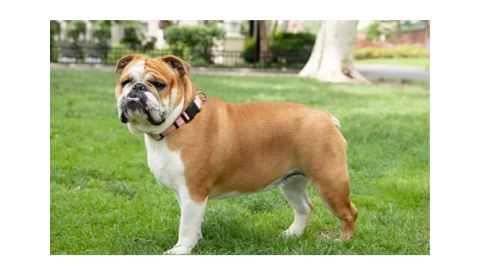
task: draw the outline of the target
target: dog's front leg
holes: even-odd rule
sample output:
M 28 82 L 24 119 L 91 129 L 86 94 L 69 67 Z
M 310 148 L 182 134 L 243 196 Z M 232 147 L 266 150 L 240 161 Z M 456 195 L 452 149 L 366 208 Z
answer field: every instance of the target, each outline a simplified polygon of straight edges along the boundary
M 201 227 L 204 217 L 205 210 L 207 202 L 207 198 L 202 202 L 196 202 L 192 200 L 188 192 L 180 192 L 176 195 L 180 205 L 181 213 L 179 232 L 179 238 L 177 244 L 171 249 L 165 252 L 167 254 L 190 254 L 192 250 L 195 246 L 198 240 L 202 238 L 201 231 Z

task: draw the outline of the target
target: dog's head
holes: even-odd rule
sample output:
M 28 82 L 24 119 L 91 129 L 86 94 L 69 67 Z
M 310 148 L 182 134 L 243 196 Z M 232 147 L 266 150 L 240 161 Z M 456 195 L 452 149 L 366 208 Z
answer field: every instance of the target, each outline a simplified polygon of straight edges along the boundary
M 128 124 L 129 130 L 134 133 L 161 133 L 174 122 L 188 104 L 193 100 L 194 96 L 192 85 L 188 77 L 189 65 L 181 59 L 173 55 L 169 55 L 156 58 L 148 58 L 136 55 L 130 55 L 122 58 L 116 63 L 116 71 L 119 75 L 115 90 L 117 98 L 118 115 L 121 121 Z

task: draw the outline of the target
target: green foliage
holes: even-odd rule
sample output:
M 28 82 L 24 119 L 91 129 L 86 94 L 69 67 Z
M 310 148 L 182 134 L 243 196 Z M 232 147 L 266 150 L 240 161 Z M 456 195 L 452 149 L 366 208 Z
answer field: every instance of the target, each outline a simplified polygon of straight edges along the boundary
M 138 21 L 119 21 L 118 23 L 122 25 L 124 29 L 124 36 L 121 41 L 121 44 L 123 44 L 127 47 L 136 50 L 138 50 L 142 48 L 142 42 L 144 41 L 145 37 L 145 26 L 143 25 Z
M 193 254 L 306 254 L 310 255 L 351 254 L 389 255 L 394 254 L 430 254 L 430 220 L 429 83 L 375 83 L 366 85 L 321 83 L 313 79 L 281 76 L 237 76 L 192 74 L 192 80 L 198 89 L 229 102 L 262 101 L 293 101 L 328 110 L 342 121 L 342 132 L 347 140 L 352 199 L 359 211 L 356 234 L 351 242 L 337 242 L 339 221 L 327 208 L 311 186 L 307 189 L 314 206 L 305 234 L 299 238 L 284 239 L 279 235 L 293 221 L 293 211 L 278 190 L 230 199 L 209 201 L 203 228 L 203 238 L 194 250 Z M 114 254 L 157 255 L 174 246 L 178 235 L 179 207 L 172 191 L 159 187 L 147 165 L 143 136 L 132 135 L 118 119 L 113 89 L 117 77 L 115 73 L 95 70 L 52 69 L 50 76 L 50 254 Z
M 371 40 L 375 40 L 380 38 L 381 33 L 379 30 L 379 22 L 375 22 L 371 24 L 367 27 L 367 29 L 365 33 L 367 38 Z
M 111 37 L 111 27 L 112 25 L 111 21 L 107 20 L 100 20 L 98 21 L 93 21 L 92 23 L 92 27 L 91 34 L 93 42 L 93 45 L 99 47 L 105 47 L 105 48 L 109 46 L 110 39 Z
M 241 55 L 245 62 L 249 63 L 253 63 L 258 62 L 258 57 L 255 56 L 255 50 L 256 42 L 255 38 L 248 38 L 245 40 L 245 44 L 244 49 L 241 54 Z
M 382 21 L 376 21 L 368 26 L 366 30 L 366 37 L 371 40 L 378 40 L 382 34 L 383 35 L 384 35 L 386 39 L 391 39 L 395 37 L 395 30 L 397 22 L 398 21 L 388 20 L 384 20 Z
M 72 20 L 66 22 L 66 32 L 65 32 L 67 39 L 60 43 L 62 45 L 60 49 L 61 56 L 71 57 L 75 57 L 77 61 L 83 61 L 85 54 L 84 44 L 85 44 L 86 25 L 85 21 L 79 20 Z
M 154 58 L 170 54 L 172 54 L 172 50 L 168 48 L 156 49 L 157 48 L 150 50 L 143 53 L 141 54 L 147 57 Z
M 145 51 L 151 51 L 155 49 L 155 46 L 156 38 L 151 38 L 151 39 L 147 41 L 143 44 L 142 49 Z
M 70 21 L 67 21 L 66 28 L 66 35 L 68 39 L 67 43 L 72 46 L 79 46 L 84 42 L 80 42 L 82 38 L 81 39 L 82 35 L 84 37 L 86 33 L 86 25 L 85 21 L 79 20 L 74 20 Z
M 428 22 L 430 21 L 426 20 L 401 20 L 400 22 L 401 26 L 401 30 L 402 32 L 406 32 L 414 30 L 420 30 L 428 27 L 429 23 Z
M 107 64 L 116 64 L 116 63 L 121 57 L 132 54 L 137 52 L 132 49 L 131 49 L 126 46 L 122 44 L 114 44 L 109 50 L 106 61 L 104 62 Z M 173 52 L 171 50 L 167 48 L 163 49 L 155 49 L 155 48 L 150 50 L 139 53 L 137 54 L 152 58 L 159 57 L 165 55 L 170 54 Z
M 214 38 L 218 39 L 222 39 L 225 34 L 224 30 L 218 27 L 214 26 L 206 26 L 202 25 L 192 26 L 181 26 L 173 25 L 166 28 L 165 33 L 165 39 L 171 48 L 176 49 L 190 48 L 193 49 L 201 49 L 203 50 L 212 47 Z
M 131 49 L 124 45 L 120 44 L 114 44 L 109 50 L 106 61 L 104 62 L 107 64 L 116 64 L 116 63 L 121 57 L 135 53 L 136 53 L 140 55 L 152 58 L 163 56 L 168 54 L 172 54 L 172 50 L 168 48 L 160 49 L 155 49 L 155 48 L 147 51 L 139 52 L 134 51 L 136 50 Z
M 418 46 L 404 45 L 393 47 L 368 47 L 356 49 L 354 54 L 356 59 L 384 58 L 414 58 L 429 57 L 429 53 L 428 50 L 422 47 Z
M 58 61 L 59 53 L 57 42 L 56 40 L 58 40 L 60 31 L 60 26 L 58 22 L 54 20 L 51 20 L 50 23 L 50 61 L 52 62 L 56 62 Z
M 243 36 L 248 37 L 250 28 L 250 22 L 249 20 L 245 20 L 241 22 L 240 27 L 240 34 L 245 35 Z
M 107 55 L 106 64 L 116 64 L 116 63 L 121 57 L 135 53 L 135 51 L 122 44 L 114 44 L 110 49 Z
M 270 47 L 271 56 L 268 61 L 264 61 L 265 63 L 283 65 L 293 67 L 291 66 L 303 65 L 308 60 L 315 42 L 315 35 L 308 33 L 277 33 L 271 46 Z M 254 63 L 258 62 L 258 58 L 255 55 L 255 50 L 256 42 L 255 38 L 249 38 L 245 41 L 245 45 L 241 55 L 245 62 L 250 63 Z
M 277 33 L 275 37 L 274 41 L 270 48 L 272 53 L 274 62 L 279 62 L 286 65 L 293 64 L 305 64 L 308 60 L 312 51 L 315 40 L 315 35 L 310 33 Z
M 214 39 L 222 39 L 226 32 L 221 28 L 214 25 L 208 26 L 203 25 L 191 26 L 182 26 L 172 25 L 165 29 L 165 39 L 175 55 L 180 56 L 194 64 L 210 63 L 210 56 L 209 56 Z
M 127 48 L 132 49 L 138 51 L 144 52 L 153 50 L 155 47 L 155 38 L 150 38 L 152 39 L 147 40 L 146 35 L 146 26 L 138 21 L 118 21 L 117 23 L 121 25 L 124 29 L 124 36 L 120 42 L 123 45 Z

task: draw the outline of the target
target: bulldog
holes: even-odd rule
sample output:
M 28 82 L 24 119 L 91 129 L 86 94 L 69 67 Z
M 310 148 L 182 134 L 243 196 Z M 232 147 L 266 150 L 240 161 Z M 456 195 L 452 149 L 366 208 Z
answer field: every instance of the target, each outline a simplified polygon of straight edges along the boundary
M 341 222 L 340 239 L 349 240 L 355 229 L 357 211 L 349 196 L 349 180 L 345 140 L 339 130 L 340 125 L 337 119 L 328 113 L 295 103 L 260 102 L 239 104 L 230 104 L 198 92 L 189 78 L 189 65 L 181 59 L 171 55 L 155 58 L 148 58 L 136 55 L 122 57 L 116 64 L 116 71 L 119 75 L 115 88 L 119 119 L 126 124 L 131 132 L 143 134 L 147 152 L 148 166 L 159 183 L 171 189 L 175 194 L 181 209 L 178 243 L 166 254 L 189 254 L 201 237 L 201 228 L 208 199 L 231 197 L 280 188 L 294 211 L 293 223 L 283 233 L 284 237 L 298 236 L 303 233 L 312 209 L 312 204 L 306 191 L 308 182 L 312 182 L 317 192 Z

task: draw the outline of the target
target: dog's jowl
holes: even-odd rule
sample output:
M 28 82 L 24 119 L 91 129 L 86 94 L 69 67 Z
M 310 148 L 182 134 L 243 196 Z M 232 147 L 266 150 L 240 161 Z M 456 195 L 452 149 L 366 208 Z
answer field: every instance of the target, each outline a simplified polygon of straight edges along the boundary
M 306 191 L 307 183 L 311 181 L 318 193 L 341 222 L 341 238 L 346 241 L 353 236 L 357 211 L 349 197 L 349 179 L 346 152 L 346 142 L 339 130 L 339 121 L 330 114 L 296 103 L 256 103 L 230 104 L 198 92 L 189 78 L 189 66 L 182 59 L 171 55 L 153 58 L 130 55 L 118 60 L 116 68 L 119 78 L 116 85 L 117 102 L 119 119 L 126 124 L 131 132 L 144 134 L 148 165 L 155 178 L 174 192 L 180 205 L 181 212 L 178 243 L 166 253 L 173 254 L 189 254 L 201 237 L 201 226 L 208 199 L 222 198 L 269 190 L 280 187 L 285 197 L 294 209 L 295 214 L 293 223 L 283 232 L 284 236 L 297 236 L 303 233 L 313 207 Z

